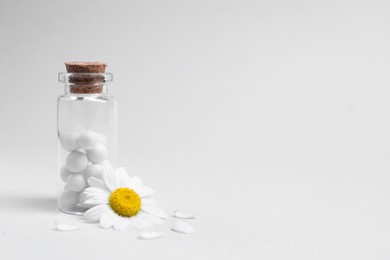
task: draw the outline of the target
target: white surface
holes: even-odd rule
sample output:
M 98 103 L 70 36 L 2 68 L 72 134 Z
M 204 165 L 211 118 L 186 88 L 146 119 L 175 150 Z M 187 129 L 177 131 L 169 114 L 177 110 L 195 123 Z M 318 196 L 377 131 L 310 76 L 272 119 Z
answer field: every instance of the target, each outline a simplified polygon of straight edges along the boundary
M 390 22 L 388 1 L 202 1 L 60 1 L 0 1 L 0 67 L 2 96 L 0 104 L 0 259 L 108 259 L 208 259 L 390 259 L 390 228 L 390 163 L 390 105 L 389 98 Z M 119 161 L 130 173 L 140 175 L 147 185 L 157 190 L 156 198 L 160 206 L 172 214 L 175 209 L 197 213 L 197 218 L 190 222 L 196 230 L 196 234 L 184 235 L 171 232 L 172 218 L 159 231 L 165 232 L 162 238 L 150 241 L 139 240 L 137 231 L 129 229 L 122 233 L 100 229 L 55 210 L 56 183 L 61 182 L 56 171 L 56 97 L 63 91 L 56 74 L 64 69 L 63 61 L 97 60 L 106 61 L 115 78 L 110 90 L 119 100 Z M 56 223 L 78 224 L 83 228 L 74 232 L 57 232 L 53 230 Z

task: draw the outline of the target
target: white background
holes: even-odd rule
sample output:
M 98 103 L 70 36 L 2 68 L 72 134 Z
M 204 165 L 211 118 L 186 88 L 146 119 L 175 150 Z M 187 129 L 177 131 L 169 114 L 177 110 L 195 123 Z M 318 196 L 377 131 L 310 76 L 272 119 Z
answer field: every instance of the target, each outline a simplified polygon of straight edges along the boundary
M 23 1 L 0 0 L 0 73 L 1 77 L 0 126 L 0 259 L 317 259 L 390 259 L 390 176 L 390 117 L 389 113 L 390 5 L 389 1 L 295 1 L 224 1 L 220 0 L 174 1 Z M 171 213 L 177 208 L 198 213 L 198 219 L 189 222 L 197 229 L 194 235 L 182 235 L 169 231 L 172 220 L 160 228 L 166 235 L 159 240 L 141 241 L 137 239 L 138 231 L 129 229 L 122 233 L 83 223 L 79 218 L 60 213 L 55 209 L 55 198 L 59 179 L 56 169 L 56 98 L 64 90 L 57 80 L 57 73 L 65 70 L 63 61 L 105 61 L 116 78 L 109 89 L 119 102 L 119 162 L 132 174 L 142 177 L 145 183 L 157 190 L 156 198 L 160 206 Z M 82 224 L 82 230 L 69 233 L 53 231 L 55 221 Z

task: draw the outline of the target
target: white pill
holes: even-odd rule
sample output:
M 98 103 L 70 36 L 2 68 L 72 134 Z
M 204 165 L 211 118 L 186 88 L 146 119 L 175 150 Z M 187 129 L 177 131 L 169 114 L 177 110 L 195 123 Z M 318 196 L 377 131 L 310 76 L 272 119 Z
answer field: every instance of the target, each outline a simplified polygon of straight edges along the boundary
M 60 135 L 60 141 L 61 145 L 63 148 L 64 149 L 71 152 L 72 151 L 77 150 L 79 147 L 78 141 L 80 136 L 80 133 L 76 131 L 71 131 L 73 132 L 65 133 Z
M 76 172 L 74 173 L 80 172 L 86 169 L 88 165 L 88 160 L 87 156 L 83 153 L 79 151 L 74 151 L 67 156 L 66 161 L 66 168 L 72 172 Z
M 67 169 L 66 166 L 62 166 L 60 170 L 60 176 L 63 181 L 66 182 L 67 177 L 71 174 L 73 173 Z
M 79 132 L 80 133 L 86 130 L 85 129 L 83 126 L 79 125 L 75 125 L 73 128 L 73 130 Z
M 92 164 L 94 165 L 90 165 L 86 170 L 84 176 L 87 181 L 90 177 L 100 178 L 98 179 L 103 179 L 104 166 L 100 164 Z
M 81 192 L 80 193 L 78 198 L 81 205 L 82 204 L 83 204 L 85 200 L 86 196 L 86 194 L 85 190 Z
M 60 203 L 61 207 L 66 208 L 68 208 L 76 205 L 79 201 L 79 193 L 71 191 L 67 189 L 65 189 L 61 194 L 60 199 Z
M 66 180 L 66 187 L 70 190 L 75 192 L 79 192 L 86 188 L 87 184 L 82 174 L 70 174 Z
M 78 141 L 81 148 L 87 150 L 91 149 L 95 147 L 99 141 L 98 136 L 95 132 L 88 130 L 86 130 L 81 133 Z
M 100 163 L 106 160 L 108 156 L 108 151 L 106 147 L 102 144 L 98 143 L 95 148 L 92 149 L 87 151 L 87 156 L 89 160 L 95 163 Z
M 106 146 L 107 146 L 108 142 L 108 141 L 105 135 L 101 134 L 97 134 L 99 142 Z

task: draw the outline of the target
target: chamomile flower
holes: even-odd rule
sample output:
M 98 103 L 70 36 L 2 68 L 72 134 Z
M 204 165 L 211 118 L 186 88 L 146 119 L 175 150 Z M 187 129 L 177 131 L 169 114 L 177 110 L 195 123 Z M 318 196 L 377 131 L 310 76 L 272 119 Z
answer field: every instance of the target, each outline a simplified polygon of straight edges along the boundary
M 112 169 L 106 167 L 102 180 L 91 176 L 88 180 L 89 187 L 84 190 L 84 205 L 90 207 L 84 214 L 84 218 L 89 222 L 99 222 L 101 227 L 106 228 L 112 227 L 116 230 L 125 230 L 129 225 L 140 229 L 150 227 L 156 224 L 162 224 L 164 219 L 168 217 L 167 213 L 156 206 L 155 202 L 150 196 L 155 192 L 150 188 L 142 184 L 142 180 L 136 176 L 131 179 L 124 168 Z

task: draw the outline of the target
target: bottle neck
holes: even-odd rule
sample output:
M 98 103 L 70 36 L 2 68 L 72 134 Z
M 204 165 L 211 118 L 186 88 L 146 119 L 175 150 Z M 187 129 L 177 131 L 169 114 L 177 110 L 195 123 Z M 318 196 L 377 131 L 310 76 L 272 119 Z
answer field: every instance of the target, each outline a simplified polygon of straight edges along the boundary
M 87 96 L 85 97 L 108 96 L 108 90 L 107 83 L 112 81 L 113 77 L 111 73 L 59 73 L 59 81 L 64 83 L 64 94 L 78 97 L 82 97 Z
M 94 97 L 107 96 L 108 94 L 108 88 L 107 84 L 90 85 L 70 84 L 65 83 L 64 86 L 64 94 L 66 95 L 80 97 Z

